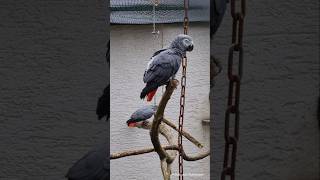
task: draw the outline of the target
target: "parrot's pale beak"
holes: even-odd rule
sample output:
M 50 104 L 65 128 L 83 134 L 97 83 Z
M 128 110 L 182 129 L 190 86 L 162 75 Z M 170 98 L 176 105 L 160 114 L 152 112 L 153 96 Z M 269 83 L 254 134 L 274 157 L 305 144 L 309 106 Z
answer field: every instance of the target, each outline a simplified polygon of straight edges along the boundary
M 187 51 L 192 51 L 194 47 L 193 44 L 189 46 L 188 45 Z

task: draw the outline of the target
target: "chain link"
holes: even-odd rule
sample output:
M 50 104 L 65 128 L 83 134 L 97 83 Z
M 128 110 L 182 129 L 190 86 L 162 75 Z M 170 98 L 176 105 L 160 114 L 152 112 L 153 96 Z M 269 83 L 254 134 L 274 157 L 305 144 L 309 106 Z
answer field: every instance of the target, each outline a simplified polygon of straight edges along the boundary
M 228 63 L 228 76 L 229 82 L 228 103 L 227 108 L 225 114 L 225 134 L 224 132 L 225 140 L 225 147 L 223 169 L 221 175 L 221 180 L 225 180 L 228 175 L 231 180 L 235 180 L 235 168 L 237 152 L 237 145 L 239 138 L 239 122 L 240 118 L 239 111 L 240 87 L 242 75 L 243 67 L 243 48 L 242 44 L 244 20 L 246 7 L 246 0 L 231 0 L 231 15 L 233 19 L 232 26 L 232 44 L 229 50 Z M 234 56 L 235 52 L 238 52 L 238 69 L 236 73 L 233 71 L 234 66 Z M 230 126 L 230 116 L 232 113 L 234 116 L 234 128 L 232 129 Z M 239 11 L 237 11 L 236 4 L 240 2 L 239 7 L 240 5 Z M 233 129 L 233 134 L 230 133 Z
M 182 143 L 182 138 L 183 122 L 184 118 L 185 102 L 185 98 L 186 78 L 186 74 L 187 62 L 187 58 L 185 55 L 182 60 L 182 68 L 181 87 L 180 105 L 179 122 L 179 136 L 178 140 L 179 152 L 179 180 L 183 180 L 183 161 L 182 152 L 183 148 Z M 188 34 L 189 24 L 188 12 L 189 4 L 189 0 L 184 0 L 184 17 L 183 24 L 184 34 Z

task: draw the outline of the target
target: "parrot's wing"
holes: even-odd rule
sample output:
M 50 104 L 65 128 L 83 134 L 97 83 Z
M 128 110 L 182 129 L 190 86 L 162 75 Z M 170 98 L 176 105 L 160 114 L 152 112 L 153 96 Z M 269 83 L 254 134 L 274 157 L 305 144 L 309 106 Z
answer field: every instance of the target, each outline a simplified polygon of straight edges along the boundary
M 146 107 L 143 109 L 142 117 L 145 119 L 147 119 L 151 118 L 154 113 L 153 106 L 151 105 Z
M 148 119 L 154 114 L 154 110 L 153 110 L 151 105 L 147 106 L 145 106 L 141 108 L 136 111 L 131 115 L 131 119 L 136 119 L 134 120 L 141 119 Z
M 146 71 L 145 72 L 144 77 L 143 79 L 145 83 L 153 82 L 157 83 L 162 84 L 166 83 L 172 75 L 173 76 L 178 70 L 180 65 L 181 57 L 178 55 L 167 50 L 168 51 L 163 51 L 157 55 L 152 58 L 148 65 L 148 67 Z
M 160 50 L 159 50 L 155 52 L 152 56 L 153 57 L 166 50 L 168 49 L 165 48 Z

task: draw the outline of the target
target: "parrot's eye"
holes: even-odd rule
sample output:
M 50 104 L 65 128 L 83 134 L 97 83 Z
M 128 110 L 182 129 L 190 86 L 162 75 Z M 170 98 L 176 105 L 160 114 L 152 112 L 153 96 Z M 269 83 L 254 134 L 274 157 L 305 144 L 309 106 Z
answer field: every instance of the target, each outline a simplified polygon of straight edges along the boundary
M 192 43 L 189 39 L 184 39 L 183 42 L 184 46 L 187 47 L 193 44 Z

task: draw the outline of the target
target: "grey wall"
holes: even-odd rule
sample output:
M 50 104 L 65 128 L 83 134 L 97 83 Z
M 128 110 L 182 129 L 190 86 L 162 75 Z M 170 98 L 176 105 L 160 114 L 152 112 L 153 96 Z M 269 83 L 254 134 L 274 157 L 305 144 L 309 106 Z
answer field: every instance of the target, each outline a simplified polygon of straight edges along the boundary
M 69 167 L 78 159 L 99 142 L 106 140 L 106 125 L 105 121 L 97 122 L 95 112 L 97 98 L 101 95 L 106 83 L 106 64 L 105 57 L 107 37 L 106 26 L 106 1 L 79 1 L 75 0 L 67 1 L 40 0 L 26 1 L 0 1 L 0 92 L 0 179 L 63 179 Z
M 317 117 L 319 90 L 319 1 L 307 0 L 300 1 L 276 0 L 260 1 L 248 0 L 244 40 L 245 47 L 244 72 L 240 109 L 241 113 L 240 134 L 236 175 L 236 179 L 247 180 L 314 180 L 319 179 L 319 129 Z M 214 138 L 212 142 L 214 147 L 211 170 L 214 179 L 219 179 L 222 165 L 224 139 L 223 134 L 224 110 L 226 106 L 227 83 L 226 74 L 226 57 L 230 41 L 231 23 L 230 12 L 228 11 L 222 24 L 215 37 L 213 48 L 213 52 L 222 62 L 224 69 L 223 73 L 217 77 L 212 110 L 216 115 L 213 126 Z

